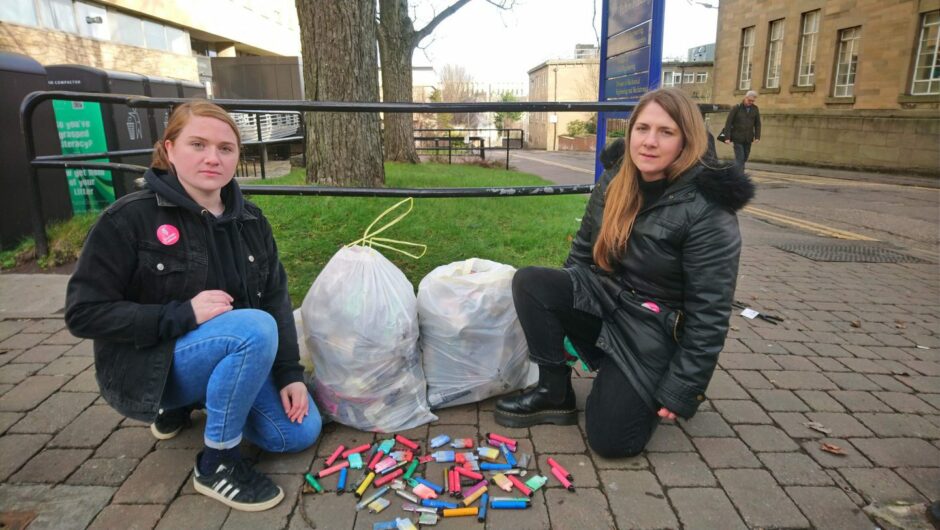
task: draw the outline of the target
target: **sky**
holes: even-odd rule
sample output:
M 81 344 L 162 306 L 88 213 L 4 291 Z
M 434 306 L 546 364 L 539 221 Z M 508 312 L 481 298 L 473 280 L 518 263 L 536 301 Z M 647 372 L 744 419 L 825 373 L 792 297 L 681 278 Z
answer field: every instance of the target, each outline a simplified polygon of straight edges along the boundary
M 431 65 L 438 71 L 447 64 L 463 66 L 476 82 L 515 84 L 528 87 L 527 71 L 549 59 L 573 57 L 575 43 L 597 43 L 592 21 L 593 9 L 596 4 L 596 32 L 601 32 L 601 0 L 518 0 L 511 11 L 501 11 L 484 0 L 473 0 L 438 26 L 430 37 L 426 38 L 414 55 L 414 66 Z M 666 0 L 664 43 L 664 57 L 686 57 L 688 48 L 714 42 L 718 11 L 684 0 Z M 433 15 L 451 4 L 453 0 L 421 0 L 415 3 L 416 28 L 423 27 Z M 718 0 L 708 0 L 710 4 L 717 5 Z

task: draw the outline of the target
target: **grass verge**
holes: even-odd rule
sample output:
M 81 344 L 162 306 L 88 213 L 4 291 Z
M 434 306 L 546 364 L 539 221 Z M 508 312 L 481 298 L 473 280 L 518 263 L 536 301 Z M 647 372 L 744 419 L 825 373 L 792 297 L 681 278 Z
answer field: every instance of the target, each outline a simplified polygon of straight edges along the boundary
M 423 277 L 437 266 L 474 257 L 487 259 L 519 267 L 529 265 L 560 266 L 568 251 L 571 239 L 577 231 L 587 198 L 584 194 L 557 196 L 430 199 L 416 199 L 413 212 L 382 236 L 429 245 L 426 255 L 418 260 L 390 251 L 383 251 L 384 255 L 403 271 L 416 288 Z M 281 258 L 288 273 L 292 303 L 297 308 L 319 272 L 340 247 L 361 237 L 366 227 L 383 211 L 400 200 L 391 198 L 261 196 L 248 197 L 263 209 L 273 227 Z M 386 186 L 400 188 L 513 186 L 547 184 L 543 179 L 530 174 L 475 166 L 427 163 L 418 165 L 386 163 Z M 94 215 L 77 217 L 50 231 L 51 247 L 63 249 L 54 260 L 75 260 L 87 230 L 95 219 Z M 299 169 L 284 177 L 242 184 L 248 193 L 252 184 L 303 184 L 303 171 Z M 29 241 L 18 247 L 19 255 L 28 255 L 34 245 Z

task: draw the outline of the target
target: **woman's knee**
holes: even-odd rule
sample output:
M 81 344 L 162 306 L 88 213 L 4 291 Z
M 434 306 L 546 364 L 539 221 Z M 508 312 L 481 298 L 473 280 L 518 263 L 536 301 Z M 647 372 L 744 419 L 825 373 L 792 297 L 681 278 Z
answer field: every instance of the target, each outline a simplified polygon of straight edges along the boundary
M 596 434 L 589 430 L 587 438 L 589 447 L 598 455 L 607 459 L 633 457 L 642 453 L 645 450 L 646 440 L 618 440 L 611 436 L 605 436 Z
M 277 324 L 273 316 L 264 311 L 255 309 L 240 309 L 231 311 L 232 318 L 236 319 L 239 329 L 243 330 L 245 343 L 253 350 L 259 354 L 270 358 L 272 364 L 278 348 L 278 331 Z
M 565 286 L 570 284 L 570 279 L 564 270 L 541 267 L 529 266 L 517 270 L 513 276 L 512 285 L 513 300 L 515 304 L 536 302 L 541 305 L 547 304 L 554 297 L 550 296 L 546 297 L 546 292 L 552 292 L 560 287 L 563 282 Z
M 539 268 L 530 266 L 518 269 L 513 276 L 512 283 L 512 291 L 514 300 L 518 300 L 522 294 L 528 291 L 533 281 L 537 278 Z
M 587 438 L 588 444 L 595 453 L 604 458 L 620 458 L 636 456 L 643 452 L 651 436 L 653 428 L 649 421 L 645 411 L 637 410 L 630 412 L 625 412 L 626 404 L 619 404 L 612 408 L 610 403 L 599 402 L 597 394 L 593 393 L 588 397 L 585 413 Z

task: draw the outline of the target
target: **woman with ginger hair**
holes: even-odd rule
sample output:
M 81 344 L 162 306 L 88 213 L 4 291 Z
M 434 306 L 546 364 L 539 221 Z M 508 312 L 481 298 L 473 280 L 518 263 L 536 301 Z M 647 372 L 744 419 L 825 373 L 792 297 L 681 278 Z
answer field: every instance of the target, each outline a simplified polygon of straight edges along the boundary
M 107 209 L 90 232 L 67 290 L 66 323 L 75 336 L 94 339 L 96 377 L 103 397 L 122 415 L 150 423 L 152 433 L 160 440 L 172 438 L 188 425 L 192 408 L 206 407 L 205 448 L 196 456 L 194 486 L 197 491 L 238 510 L 259 511 L 275 506 L 285 497 L 281 488 L 242 459 L 239 449 L 243 436 L 266 452 L 297 452 L 314 444 L 322 422 L 303 381 L 285 271 L 280 262 L 270 225 L 258 207 L 244 200 L 234 177 L 239 158 L 240 140 L 237 125 L 223 109 L 206 101 L 191 101 L 176 107 L 169 120 L 163 138 L 155 146 L 152 166 L 145 175 L 146 189 L 122 197 Z

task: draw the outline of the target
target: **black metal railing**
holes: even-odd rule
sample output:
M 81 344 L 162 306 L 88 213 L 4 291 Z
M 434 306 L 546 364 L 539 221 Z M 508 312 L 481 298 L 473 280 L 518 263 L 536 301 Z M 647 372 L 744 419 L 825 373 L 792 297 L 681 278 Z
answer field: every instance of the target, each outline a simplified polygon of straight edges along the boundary
M 90 159 L 145 154 L 150 149 L 142 149 L 75 155 L 37 156 L 32 120 L 35 109 L 43 102 L 52 100 L 83 101 L 124 104 L 131 108 L 167 108 L 190 100 L 183 98 L 162 98 L 127 95 L 57 91 L 41 91 L 28 94 L 20 106 L 21 131 L 24 139 L 30 174 L 28 180 L 33 230 L 37 254 L 42 257 L 48 254 L 48 243 L 38 181 L 38 171 L 43 168 L 88 169 L 102 169 L 143 174 L 148 168 L 136 165 L 117 163 L 85 162 Z M 217 99 L 212 102 L 230 111 L 255 113 L 264 111 L 329 112 L 421 113 L 508 112 L 604 112 L 627 113 L 634 108 L 636 101 L 598 102 L 497 102 L 475 103 L 396 103 L 328 102 L 297 100 L 237 100 Z M 242 188 L 246 194 L 264 195 L 400 197 L 436 198 L 445 197 L 512 197 L 591 193 L 593 185 L 577 185 L 463 188 L 352 188 L 317 186 L 290 186 L 264 185 Z M 702 112 L 726 111 L 728 106 L 700 105 Z M 260 144 L 298 140 L 294 137 L 256 142 Z
M 448 163 L 452 163 L 453 155 L 464 155 L 477 156 L 482 160 L 486 160 L 486 151 L 496 149 L 505 151 L 505 170 L 509 169 L 510 149 L 523 149 L 523 129 L 497 128 L 434 129 L 424 128 L 414 130 L 415 149 L 421 154 L 426 153 L 440 156 L 447 155 Z M 494 147 L 491 142 L 493 136 L 493 132 L 502 145 Z M 514 137 L 514 132 L 519 134 Z

